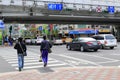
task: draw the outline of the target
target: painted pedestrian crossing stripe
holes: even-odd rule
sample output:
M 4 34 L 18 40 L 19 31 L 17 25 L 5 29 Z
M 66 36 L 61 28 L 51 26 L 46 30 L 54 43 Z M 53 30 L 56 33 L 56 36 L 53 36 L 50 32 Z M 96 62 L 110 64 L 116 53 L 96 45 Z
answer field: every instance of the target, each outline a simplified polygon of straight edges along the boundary
M 39 55 L 31 53 L 26 57 L 24 59 L 24 69 L 35 69 L 43 67 L 43 62 L 39 62 Z M 1 55 L 3 59 L 9 63 L 13 68 L 14 66 L 14 69 L 18 70 L 18 59 L 16 53 L 12 53 L 14 54 L 3 54 Z M 64 66 L 62 67 L 67 66 L 67 64 L 59 61 L 52 58 L 48 58 L 48 67 L 59 67 Z

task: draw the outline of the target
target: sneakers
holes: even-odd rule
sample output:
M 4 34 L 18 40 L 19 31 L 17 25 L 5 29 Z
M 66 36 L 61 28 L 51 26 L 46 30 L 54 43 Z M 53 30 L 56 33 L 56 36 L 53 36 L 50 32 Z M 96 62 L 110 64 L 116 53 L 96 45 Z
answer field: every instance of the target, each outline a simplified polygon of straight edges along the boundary
M 39 62 L 42 62 L 42 60 L 39 60 Z
M 19 71 L 21 71 L 21 68 L 19 68 Z
M 44 63 L 44 67 L 48 66 L 47 65 L 47 63 Z

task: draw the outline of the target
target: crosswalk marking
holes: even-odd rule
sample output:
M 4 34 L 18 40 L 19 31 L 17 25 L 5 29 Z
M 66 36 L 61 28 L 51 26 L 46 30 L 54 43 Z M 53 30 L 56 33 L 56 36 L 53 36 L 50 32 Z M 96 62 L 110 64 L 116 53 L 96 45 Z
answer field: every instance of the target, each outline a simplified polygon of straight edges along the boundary
M 39 64 L 39 65 L 44 63 L 42 62 L 35 62 L 33 63 L 25 63 L 24 66 L 32 65 Z M 50 63 L 55 63 L 59 61 L 50 61 L 49 63 L 48 61 L 48 65 Z M 12 66 L 18 66 L 18 64 L 12 64 Z
M 17 58 L 13 59 L 5 59 L 4 57 L 5 60 L 9 62 L 12 61 L 18 61 L 18 59 Z M 35 59 L 39 60 L 39 58 L 31 58 L 27 57 L 29 58 L 25 58 L 25 60 L 37 60 Z M 53 59 L 49 59 L 47 60 L 51 60 Z
M 41 66 L 34 66 L 24 67 L 24 69 L 31 69 L 43 67 L 43 65 L 39 65 Z M 61 64 L 49 64 L 48 67 L 59 66 L 63 66 L 67 64 L 63 63 Z M 17 70 L 18 70 L 18 68 L 14 68 Z
M 26 56 L 28 57 L 24 57 L 24 69 L 31 69 L 34 68 L 32 69 L 43 67 L 43 62 L 39 62 L 39 59 L 40 55 L 39 54 L 35 54 L 32 52 L 27 52 L 30 53 Z M 6 61 L 13 67 L 15 67 L 13 68 L 18 70 L 18 57 L 16 53 L 16 50 L 10 48 L 8 51 L 3 50 L 4 54 L 0 54 L 1 57 Z M 57 68 L 62 66 L 64 66 L 62 67 L 67 66 L 67 64 L 63 62 L 57 60 L 49 57 L 48 60 L 48 67 L 55 67 L 53 68 L 57 67 Z M 12 52 L 9 52 L 10 51 Z

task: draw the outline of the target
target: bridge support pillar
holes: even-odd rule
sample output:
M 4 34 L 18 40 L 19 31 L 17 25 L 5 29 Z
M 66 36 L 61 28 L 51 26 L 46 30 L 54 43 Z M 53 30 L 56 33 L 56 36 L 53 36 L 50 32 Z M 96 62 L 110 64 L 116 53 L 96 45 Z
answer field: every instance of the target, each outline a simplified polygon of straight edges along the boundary
M 120 41 L 120 25 L 116 25 L 115 28 L 116 26 L 117 34 L 116 32 L 116 37 L 119 43 Z

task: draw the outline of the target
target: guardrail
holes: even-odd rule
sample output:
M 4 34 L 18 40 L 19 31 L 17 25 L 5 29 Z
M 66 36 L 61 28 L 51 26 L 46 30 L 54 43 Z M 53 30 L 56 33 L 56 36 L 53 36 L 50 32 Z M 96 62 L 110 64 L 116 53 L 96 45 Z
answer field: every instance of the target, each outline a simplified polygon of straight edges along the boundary
M 16 14 L 25 14 L 25 16 L 30 16 L 28 15 L 32 14 L 32 16 L 45 15 L 45 16 L 54 15 L 64 15 L 79 16 L 101 16 L 108 17 L 110 16 L 115 17 L 119 17 L 120 15 L 120 6 L 113 6 L 115 7 L 115 11 L 114 14 L 109 14 L 107 10 L 108 6 L 106 5 L 99 5 L 87 4 L 75 3 L 61 2 L 47 1 L 43 1 L 29 0 L 25 0 L 27 1 L 31 1 L 35 3 L 32 5 L 26 5 L 22 6 L 18 5 L 0 5 L 0 15 L 4 16 L 8 15 L 9 16 L 8 14 L 12 14 L 11 15 L 14 13 L 13 17 Z M 48 10 L 48 4 L 50 3 L 59 3 L 63 4 L 63 9 L 61 11 L 53 10 Z M 101 11 L 97 11 L 100 9 L 101 9 Z

